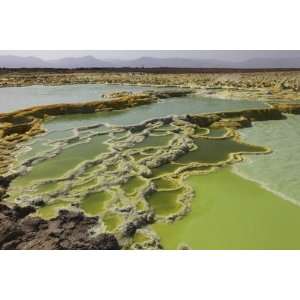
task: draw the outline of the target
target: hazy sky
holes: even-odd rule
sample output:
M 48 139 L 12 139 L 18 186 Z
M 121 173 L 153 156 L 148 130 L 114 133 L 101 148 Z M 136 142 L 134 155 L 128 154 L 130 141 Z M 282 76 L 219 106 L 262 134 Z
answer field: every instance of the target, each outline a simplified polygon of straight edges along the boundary
M 36 56 L 45 59 L 55 59 L 65 57 L 76 57 L 80 56 L 91 55 L 101 59 L 120 59 L 125 60 L 138 58 L 143 56 L 162 57 L 160 58 L 173 57 L 201 59 L 217 59 L 229 61 L 241 61 L 256 57 L 270 57 L 274 58 L 291 57 L 300 57 L 300 51 L 292 51 L 286 50 L 282 51 L 270 50 L 240 50 L 217 50 L 219 51 L 211 50 L 139 50 L 101 50 L 97 51 L 93 50 L 59 50 L 55 51 L 41 50 L 26 50 L 28 51 L 16 50 L 12 51 L 8 50 L 0 50 L 0 55 Z

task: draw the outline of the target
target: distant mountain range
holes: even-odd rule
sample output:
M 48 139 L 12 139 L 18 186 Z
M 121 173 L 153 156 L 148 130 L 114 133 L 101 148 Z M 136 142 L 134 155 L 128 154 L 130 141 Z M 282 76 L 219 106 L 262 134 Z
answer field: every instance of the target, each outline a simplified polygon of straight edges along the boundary
M 239 62 L 221 61 L 223 60 L 206 59 L 200 60 L 184 58 L 167 58 L 143 57 L 132 60 L 101 60 L 93 56 L 73 57 L 69 57 L 53 60 L 44 60 L 34 56 L 25 57 L 10 55 L 0 55 L 0 68 L 66 68 L 70 69 L 77 68 L 112 68 L 117 67 L 148 68 L 163 67 L 186 68 L 300 68 L 300 58 L 290 58 L 286 57 L 280 58 L 253 58 L 245 61 Z

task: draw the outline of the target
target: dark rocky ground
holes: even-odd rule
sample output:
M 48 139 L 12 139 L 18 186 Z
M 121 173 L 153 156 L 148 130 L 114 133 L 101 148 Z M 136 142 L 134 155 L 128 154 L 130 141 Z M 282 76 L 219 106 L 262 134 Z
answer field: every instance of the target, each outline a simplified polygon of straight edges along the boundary
M 0 249 L 42 249 L 46 250 L 59 249 L 65 249 L 74 250 L 78 249 L 93 250 L 115 250 L 120 249 L 117 239 L 111 234 L 100 234 L 92 238 L 89 231 L 92 227 L 97 225 L 97 218 L 92 218 L 86 217 L 81 213 L 76 213 L 64 210 L 60 211 L 59 216 L 48 221 L 29 215 L 36 210 L 32 206 L 23 207 L 15 206 L 14 208 L 10 208 L 4 204 L 0 204 Z
M 21 207 L 17 206 L 10 207 L 1 202 L 6 193 L 6 190 L 9 184 L 9 179 L 0 176 L 0 210 L 0 249 L 42 249 L 46 250 L 59 249 L 66 249 L 73 250 L 77 249 L 96 250 L 115 250 L 120 249 L 119 243 L 114 235 L 105 233 L 92 236 L 90 230 L 98 224 L 97 217 L 92 218 L 84 216 L 83 213 L 61 210 L 56 218 L 47 221 L 37 217 L 30 215 L 35 212 L 35 208 L 31 206 Z

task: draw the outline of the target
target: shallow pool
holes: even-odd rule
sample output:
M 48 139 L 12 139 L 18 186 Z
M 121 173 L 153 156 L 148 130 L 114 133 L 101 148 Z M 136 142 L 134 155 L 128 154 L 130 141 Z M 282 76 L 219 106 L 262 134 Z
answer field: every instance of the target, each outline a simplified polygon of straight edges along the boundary
M 101 100 L 102 94 L 120 91 L 126 91 L 139 92 L 150 88 L 139 86 L 122 85 L 100 84 L 76 84 L 74 85 L 46 86 L 40 85 L 21 87 L 10 87 L 0 88 L 0 112 L 9 112 L 38 105 L 42 105 L 60 103 L 74 103 Z

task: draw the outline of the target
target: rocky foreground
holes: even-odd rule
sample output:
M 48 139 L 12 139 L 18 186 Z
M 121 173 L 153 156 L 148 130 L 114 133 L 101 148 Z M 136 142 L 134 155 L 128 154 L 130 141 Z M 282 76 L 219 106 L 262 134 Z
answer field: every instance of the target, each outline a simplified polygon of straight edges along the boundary
M 93 232 L 91 229 L 96 228 L 98 221 L 98 217 L 87 217 L 80 213 L 61 210 L 56 218 L 47 221 L 40 218 L 30 216 L 37 210 L 32 206 L 26 206 L 22 207 L 17 205 L 10 207 L 1 202 L 6 195 L 6 191 L 11 181 L 16 176 L 8 176 L 6 177 L 0 176 L 0 249 L 43 249 L 47 250 L 54 249 L 86 249 L 115 250 L 120 249 L 117 239 L 111 234 L 106 233 L 93 236 Z
M 16 206 L 12 208 L 0 203 L 0 249 L 6 250 L 13 249 L 22 249 L 27 250 L 31 249 L 46 250 L 50 250 L 54 249 L 61 250 L 65 249 L 74 250 L 116 250 L 120 249 L 118 242 L 113 234 L 103 233 L 93 237 L 90 229 L 97 225 L 97 218 L 86 217 L 81 213 L 76 213 L 64 210 L 60 211 L 58 217 L 47 221 L 37 217 L 31 217 L 30 214 L 35 212 L 34 208 L 29 206 L 25 207 Z

